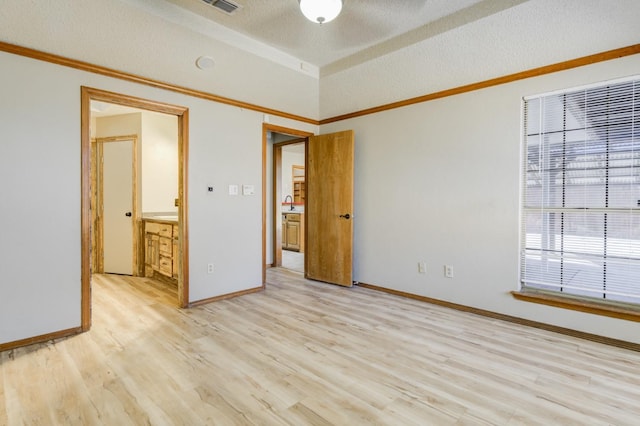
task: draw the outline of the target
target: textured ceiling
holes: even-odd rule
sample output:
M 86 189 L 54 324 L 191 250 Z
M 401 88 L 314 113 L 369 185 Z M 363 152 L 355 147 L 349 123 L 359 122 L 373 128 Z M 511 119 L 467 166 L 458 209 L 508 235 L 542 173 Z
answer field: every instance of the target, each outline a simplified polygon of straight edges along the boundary
M 178 4 L 188 0 L 0 0 L 0 40 L 6 42 L 169 83 L 304 117 L 324 119 L 470 84 L 514 73 L 639 43 L 640 0 L 484 0 L 473 2 L 434 0 L 414 0 L 424 10 L 440 10 L 429 15 L 430 22 L 411 29 L 400 25 L 386 34 L 344 49 L 334 48 L 313 39 L 306 45 L 294 47 L 308 36 L 341 26 L 356 30 L 362 28 L 348 22 L 348 10 L 362 0 L 345 0 L 344 12 L 338 19 L 321 27 L 304 19 L 299 12 L 297 0 L 268 0 L 268 5 L 278 11 L 284 29 L 295 20 L 302 33 L 289 30 L 280 45 L 259 40 L 223 25 L 267 4 L 266 0 L 247 0 L 239 15 L 230 17 L 197 0 L 189 0 L 190 7 L 197 5 L 208 12 L 197 13 Z M 320 68 L 293 55 L 308 58 L 315 54 L 332 55 Z M 196 59 L 204 55 L 213 57 L 216 66 L 208 69 L 196 68 Z M 636 65 L 621 75 L 638 73 Z M 389 9 L 400 0 L 388 0 Z M 283 10 L 285 6 L 289 9 L 289 19 Z M 379 0 L 369 0 L 372 6 Z
M 350 57 L 365 50 L 374 51 L 379 45 L 378 55 L 388 53 L 389 41 L 395 39 L 392 49 L 394 50 L 416 42 L 415 31 L 429 24 L 460 12 L 480 3 L 504 3 L 504 1 L 489 0 L 344 0 L 342 13 L 333 21 L 320 26 L 305 19 L 300 11 L 297 0 L 230 0 L 241 6 L 233 15 L 228 15 L 209 5 L 202 0 L 164 0 L 265 44 L 303 61 L 321 68 L 340 60 L 344 63 Z M 413 31 L 414 36 L 403 41 L 400 36 Z

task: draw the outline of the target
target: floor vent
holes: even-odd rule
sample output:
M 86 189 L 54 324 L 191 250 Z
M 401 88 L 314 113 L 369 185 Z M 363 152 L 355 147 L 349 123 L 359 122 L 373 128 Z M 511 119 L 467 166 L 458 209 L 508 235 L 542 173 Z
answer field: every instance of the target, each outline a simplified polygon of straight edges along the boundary
M 230 15 L 237 11 L 240 6 L 227 0 L 201 0 L 223 12 Z

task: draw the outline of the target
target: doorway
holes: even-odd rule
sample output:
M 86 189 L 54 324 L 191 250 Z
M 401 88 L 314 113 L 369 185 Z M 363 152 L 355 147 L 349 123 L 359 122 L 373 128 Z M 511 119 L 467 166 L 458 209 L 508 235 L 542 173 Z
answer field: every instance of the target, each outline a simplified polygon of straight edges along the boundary
M 171 105 L 91 88 L 81 87 L 82 181 L 81 212 L 82 234 L 81 264 L 82 302 L 82 330 L 89 330 L 91 323 L 91 274 L 99 270 L 95 265 L 92 249 L 93 240 L 98 236 L 93 214 L 95 201 L 92 192 L 92 183 L 96 178 L 95 174 L 97 170 L 91 138 L 92 119 L 91 104 L 110 104 L 125 108 L 131 108 L 173 116 L 177 123 L 177 196 L 174 203 L 177 208 L 175 232 L 176 250 L 175 277 L 177 281 L 177 302 L 180 307 L 187 307 L 189 299 L 188 272 L 187 182 L 188 122 L 188 108 Z M 145 269 L 141 267 L 144 254 L 144 245 L 140 243 L 136 249 L 134 246 L 132 259 L 139 256 L 133 266 L 131 275 L 138 275 Z M 122 212 L 128 219 L 130 213 L 134 223 L 133 240 L 141 241 L 143 237 L 138 219 L 140 215 L 133 210 Z M 132 200 L 140 199 L 133 194 Z M 139 182 L 139 178 L 134 178 L 134 182 Z
M 280 267 L 294 271 L 304 273 L 305 233 L 305 216 L 304 212 L 306 197 L 305 160 L 306 138 L 299 138 L 275 132 L 271 134 L 275 150 L 280 152 L 274 156 L 274 164 L 275 176 L 280 176 L 280 183 L 274 187 L 274 203 L 280 202 L 281 217 L 275 216 L 274 221 L 281 220 L 281 244 L 275 249 L 280 251 L 280 256 L 275 257 L 281 259 Z
M 293 205 L 288 201 L 285 205 L 284 196 L 289 195 L 293 198 L 293 194 L 288 194 L 283 195 L 282 148 L 287 145 L 298 145 L 304 147 L 306 139 L 314 133 L 263 123 L 263 193 L 270 195 L 263 198 L 263 287 L 266 280 L 266 270 L 267 266 L 277 267 L 282 266 L 283 258 L 283 213 Z M 298 228 L 298 238 L 304 243 L 305 239 L 304 226 L 304 216 L 299 216 L 303 228 Z M 267 169 L 271 169 L 271 174 L 267 180 Z M 304 161 L 304 157 L 298 157 L 297 162 Z M 293 186 L 289 184 L 290 192 L 293 192 Z M 271 157 L 271 162 L 267 163 L 267 157 Z M 302 205 L 298 205 L 298 211 L 302 210 Z M 266 257 L 270 258 L 268 263 Z M 303 266 L 298 268 L 304 270 Z M 267 245 L 269 250 L 267 254 Z
M 263 193 L 267 194 L 267 159 L 270 146 L 273 157 L 271 203 L 271 253 L 273 260 L 270 266 L 282 266 L 282 257 L 283 231 L 281 217 L 283 213 L 283 203 L 280 199 L 283 178 L 282 171 L 282 146 L 270 141 L 271 133 L 280 133 L 291 136 L 298 136 L 300 140 L 287 141 L 295 144 L 304 141 L 305 147 L 305 172 L 304 229 L 300 234 L 305 247 L 304 268 L 305 278 L 349 287 L 353 285 L 353 210 L 354 156 L 355 140 L 353 131 L 349 130 L 316 136 L 309 133 L 263 123 Z M 266 283 L 267 253 L 267 197 L 263 195 L 263 289 Z

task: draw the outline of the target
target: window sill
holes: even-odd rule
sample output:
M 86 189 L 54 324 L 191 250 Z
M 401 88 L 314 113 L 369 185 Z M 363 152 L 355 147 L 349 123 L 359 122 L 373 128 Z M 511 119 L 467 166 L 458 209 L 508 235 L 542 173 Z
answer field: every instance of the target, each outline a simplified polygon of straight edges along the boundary
M 512 291 L 511 293 L 514 298 L 519 300 L 567 309 L 620 319 L 636 322 L 640 322 L 640 309 L 636 309 L 596 302 L 591 300 L 574 298 L 569 296 L 567 297 L 531 292 Z

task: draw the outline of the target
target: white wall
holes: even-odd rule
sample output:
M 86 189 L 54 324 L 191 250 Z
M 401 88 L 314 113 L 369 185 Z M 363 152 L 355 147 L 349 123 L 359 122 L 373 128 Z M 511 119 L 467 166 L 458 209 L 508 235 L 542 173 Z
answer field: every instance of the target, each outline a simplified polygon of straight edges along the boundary
M 99 117 L 93 120 L 97 137 L 103 137 L 133 135 L 138 135 L 138 185 L 140 189 L 140 194 L 139 204 L 141 213 L 166 213 L 177 212 L 174 201 L 178 196 L 178 122 L 176 116 L 148 111 L 138 113 L 123 114 L 103 117 Z
M 523 96 L 636 74 L 640 68 L 640 55 L 625 58 L 464 94 L 322 126 L 321 133 L 354 128 L 356 137 L 355 172 L 355 238 L 354 279 L 362 282 L 614 338 L 640 343 L 640 324 L 519 301 L 512 298 L 510 291 L 519 289 L 519 193 L 521 142 L 521 104 Z M 454 266 L 454 279 L 444 278 L 443 268 L 445 264 Z M 427 263 L 427 274 L 419 274 L 417 265 L 421 260 Z
M 356 131 L 355 246 L 355 280 L 638 343 L 638 324 L 516 301 L 508 293 L 518 288 L 518 217 L 521 96 L 633 74 L 640 68 L 640 57 L 633 56 L 324 126 L 321 133 L 350 128 Z M 3 272 L 0 305 L 0 343 L 79 326 L 80 317 L 80 86 L 84 85 L 190 108 L 189 202 L 190 248 L 190 288 L 192 301 L 256 287 L 261 284 L 261 218 L 262 114 L 0 52 L 4 143 L 0 144 L 0 182 L 4 208 L 0 210 L 0 220 L 6 224 L 0 249 L 0 268 Z M 228 196 L 226 189 L 229 183 L 257 185 L 255 196 Z M 273 124 L 315 132 L 314 126 L 271 117 Z M 443 264 L 453 264 L 456 277 L 446 280 L 442 273 Z M 417 261 L 427 261 L 427 275 L 417 274 Z M 216 273 L 206 274 L 206 263 L 215 263 Z M 205 190 L 210 184 L 216 190 L 211 194 Z
M 178 121 L 176 116 L 152 112 L 142 112 L 142 156 L 141 160 L 142 198 L 142 212 L 178 212 L 174 202 L 178 195 Z
M 80 86 L 84 85 L 190 108 L 189 151 L 190 301 L 258 287 L 261 283 L 262 161 L 262 128 L 263 114 L 0 52 L 0 83 L 3 141 L 0 145 L 0 221 L 5 225 L 0 248 L 0 343 L 80 326 Z M 520 143 L 520 104 L 521 96 L 639 72 L 640 58 L 635 56 L 324 126 L 322 132 L 352 128 L 356 131 L 355 279 L 360 281 L 639 343 L 638 324 L 515 301 L 508 293 L 518 286 L 518 191 Z M 145 11 L 139 1 L 65 0 L 46 2 L 4 1 L 0 18 L 0 40 L 309 117 L 325 117 L 589 54 L 637 43 L 637 0 L 615 0 L 615 5 L 597 0 L 532 0 L 517 7 L 426 40 L 433 45 L 428 55 L 415 55 L 411 48 L 323 77 L 319 88 L 317 79 L 234 48 Z M 231 184 L 255 184 L 255 196 L 228 196 L 226 188 Z M 271 124 L 315 132 L 316 126 L 271 116 Z M 212 54 L 217 65 L 207 73 L 194 67 L 196 57 Z M 455 267 L 455 279 L 444 280 L 441 267 L 446 263 Z M 427 261 L 428 274 L 417 275 L 417 261 Z M 206 263 L 215 263 L 215 274 L 206 274 Z
M 0 144 L 0 190 L 1 196 L 0 222 L 4 224 L 0 249 L 0 269 L 3 277 L 0 283 L 0 343 L 16 340 L 80 326 L 80 92 L 77 72 L 0 52 L 0 82 L 3 140 Z
M 137 135 L 137 162 L 138 170 L 141 171 L 142 135 L 142 113 L 128 113 L 102 117 L 96 117 L 92 114 L 90 134 L 94 137 L 102 138 L 133 135 Z M 142 181 L 142 175 L 138 172 L 136 185 L 141 189 Z M 142 196 L 139 190 L 136 199 L 138 206 L 142 206 Z M 139 214 L 143 213 L 140 209 Z
M 0 67 L 3 71 L 0 83 L 3 141 L 0 145 L 0 191 L 3 195 L 0 220 L 5 226 L 0 247 L 0 270 L 4 273 L 0 288 L 0 344 L 80 326 L 80 87 L 87 86 L 189 108 L 189 166 L 190 302 L 256 287 L 262 285 L 262 185 L 262 128 L 263 114 L 157 89 L 0 52 Z M 229 183 L 255 185 L 256 191 L 254 196 L 228 196 L 226 189 Z M 313 131 L 316 127 L 271 116 L 273 124 Z M 206 274 L 207 263 L 215 263 L 215 274 Z M 207 186 L 214 186 L 214 193 L 207 192 Z
M 137 135 L 139 140 L 142 132 L 142 117 L 141 113 L 132 113 L 130 114 L 122 114 L 95 118 L 94 123 L 95 128 L 92 129 L 92 133 L 94 137 L 101 138 L 120 136 Z

